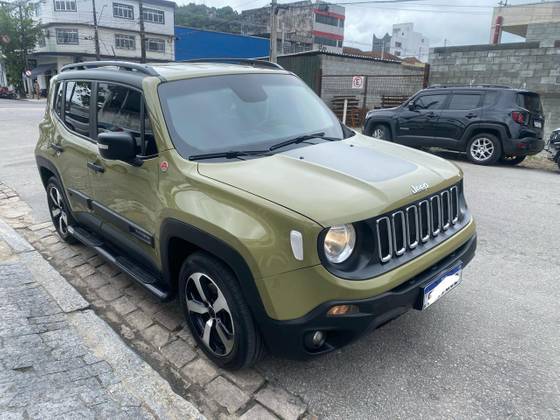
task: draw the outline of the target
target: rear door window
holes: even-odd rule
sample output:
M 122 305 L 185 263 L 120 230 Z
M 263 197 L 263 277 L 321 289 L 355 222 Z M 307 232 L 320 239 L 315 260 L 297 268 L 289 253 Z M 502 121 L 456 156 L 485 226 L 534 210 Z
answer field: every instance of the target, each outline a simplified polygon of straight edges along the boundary
M 71 130 L 84 136 L 90 136 L 90 111 L 91 89 L 91 83 L 82 81 L 68 81 L 66 85 L 65 110 L 64 121 L 67 127 Z
M 429 110 L 433 110 L 440 109 L 443 105 L 448 95 L 442 94 L 437 95 L 424 95 L 414 100 L 415 107 L 418 109 Z
M 448 107 L 448 109 L 453 110 L 469 110 L 474 109 L 479 107 L 481 96 L 480 94 L 454 94 L 452 97 Z

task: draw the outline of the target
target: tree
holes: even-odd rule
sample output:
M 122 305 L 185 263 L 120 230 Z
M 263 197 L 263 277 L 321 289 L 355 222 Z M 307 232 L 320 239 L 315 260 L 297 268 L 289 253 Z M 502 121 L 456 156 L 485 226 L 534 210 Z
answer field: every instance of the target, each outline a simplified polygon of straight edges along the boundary
M 23 85 L 22 74 L 27 68 L 27 55 L 29 51 L 33 50 L 41 33 L 41 27 L 33 21 L 33 6 L 27 4 L 23 2 L 15 3 L 10 3 L 0 2 L 0 53 L 5 59 L 7 77 L 9 83 L 15 86 L 20 93 L 24 92 Z
M 241 16 L 235 10 L 228 6 L 220 8 L 211 7 L 201 4 L 190 3 L 186 5 L 177 7 L 175 13 L 175 24 L 194 28 L 236 33 L 241 33 Z

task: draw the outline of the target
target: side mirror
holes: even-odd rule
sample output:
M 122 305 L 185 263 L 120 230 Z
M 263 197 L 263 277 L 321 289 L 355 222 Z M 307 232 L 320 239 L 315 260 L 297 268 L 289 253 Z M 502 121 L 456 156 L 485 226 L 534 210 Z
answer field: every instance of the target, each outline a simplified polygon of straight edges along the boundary
M 136 142 L 131 133 L 123 131 L 121 132 L 106 132 L 98 134 L 98 148 L 101 156 L 106 159 L 111 160 L 119 160 L 137 165 L 138 161 L 137 156 L 137 149 Z
M 412 101 L 408 103 L 408 108 L 411 112 L 412 111 L 416 110 L 416 106 L 414 102 L 415 101 Z

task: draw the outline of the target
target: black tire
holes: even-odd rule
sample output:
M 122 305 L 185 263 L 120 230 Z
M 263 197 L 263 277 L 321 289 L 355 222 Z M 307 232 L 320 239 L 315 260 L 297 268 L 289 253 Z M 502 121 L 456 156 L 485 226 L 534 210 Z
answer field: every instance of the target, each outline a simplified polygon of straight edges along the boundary
M 391 140 L 391 136 L 389 128 L 386 125 L 382 124 L 378 124 L 374 126 L 373 127 L 370 135 L 375 138 L 385 140 Z
M 476 135 L 468 142 L 466 152 L 468 159 L 475 164 L 484 165 L 491 165 L 496 163 L 502 155 L 502 148 L 499 139 L 494 135 L 487 133 L 480 133 Z
M 197 252 L 188 257 L 181 267 L 179 281 L 179 293 L 182 309 L 191 332 L 200 347 L 211 361 L 220 367 L 230 370 L 241 369 L 255 364 L 261 357 L 263 350 L 262 338 L 252 317 L 250 310 L 239 289 L 236 277 L 224 263 L 210 255 L 201 252 Z
M 500 158 L 500 162 L 503 164 L 508 165 L 516 165 L 524 161 L 526 157 L 527 156 L 505 156 L 505 155 Z
M 75 220 L 72 216 L 62 188 L 57 178 L 52 176 L 47 183 L 46 189 L 49 212 L 54 226 L 58 234 L 62 240 L 70 244 L 76 243 L 78 241 L 68 232 L 68 227 L 76 224 Z

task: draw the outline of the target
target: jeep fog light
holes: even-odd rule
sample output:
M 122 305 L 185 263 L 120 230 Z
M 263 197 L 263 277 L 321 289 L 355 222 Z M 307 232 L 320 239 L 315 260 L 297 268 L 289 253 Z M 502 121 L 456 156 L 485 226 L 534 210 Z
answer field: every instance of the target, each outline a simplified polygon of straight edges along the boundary
M 330 308 L 327 313 L 327 316 L 339 316 L 351 314 L 359 312 L 358 311 L 358 307 L 354 305 L 337 305 Z
M 331 227 L 325 236 L 324 241 L 324 252 L 327 259 L 332 263 L 338 264 L 347 260 L 353 252 L 356 241 L 356 233 L 354 227 L 350 224 L 345 224 Z

